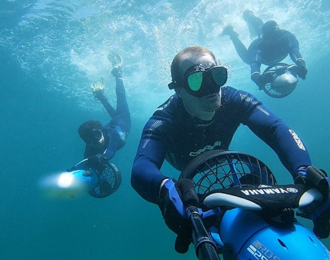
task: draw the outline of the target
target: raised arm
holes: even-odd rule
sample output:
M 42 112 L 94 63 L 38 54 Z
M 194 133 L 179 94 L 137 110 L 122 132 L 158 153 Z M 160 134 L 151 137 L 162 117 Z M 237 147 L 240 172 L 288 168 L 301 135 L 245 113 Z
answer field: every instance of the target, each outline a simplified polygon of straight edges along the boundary
M 93 93 L 94 97 L 100 101 L 112 119 L 115 116 L 116 112 L 116 111 L 111 105 L 107 99 L 104 94 L 104 86 L 103 79 L 101 79 L 101 81 L 95 84 L 92 84 L 91 86 Z

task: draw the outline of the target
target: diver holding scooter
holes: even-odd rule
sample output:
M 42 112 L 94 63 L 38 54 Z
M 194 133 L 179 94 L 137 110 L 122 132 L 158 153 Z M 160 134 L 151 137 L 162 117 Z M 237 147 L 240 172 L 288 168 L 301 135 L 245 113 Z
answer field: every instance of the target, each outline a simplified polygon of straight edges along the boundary
M 258 137 L 268 145 L 276 153 L 283 165 L 294 180 L 301 175 L 308 175 L 307 171 L 312 164 L 307 148 L 296 132 L 264 104 L 250 93 L 228 86 L 224 86 L 227 80 L 227 68 L 217 64 L 217 60 L 213 52 L 201 46 L 189 46 L 176 54 L 171 64 L 171 71 L 172 81 L 168 85 L 170 89 L 174 89 L 175 93 L 157 108 L 144 127 L 136 156 L 133 165 L 131 180 L 131 185 L 143 199 L 158 206 L 166 224 L 177 236 L 175 243 L 175 250 L 180 253 L 186 253 L 191 243 L 199 245 L 203 241 L 212 241 L 206 244 L 212 244 L 213 240 L 204 235 L 196 237 L 192 234 L 192 227 L 202 226 L 193 207 L 199 207 L 203 210 L 201 202 L 210 209 L 214 209 L 212 205 L 206 205 L 195 190 L 198 180 L 187 178 L 176 178 L 162 167 L 165 160 L 177 170 L 181 172 L 197 157 L 213 150 L 228 150 L 231 142 L 240 125 L 245 125 Z M 221 159 L 213 158 L 205 165 L 199 166 L 197 161 L 196 171 L 204 173 L 204 166 L 207 170 L 204 175 L 212 177 L 209 182 L 204 183 L 200 186 L 202 190 L 208 191 L 208 185 L 214 181 L 219 189 L 226 190 L 237 185 L 246 183 L 252 185 L 272 185 L 273 182 L 263 180 L 272 179 L 262 176 L 257 180 L 250 173 L 245 176 L 235 175 L 231 178 L 226 175 L 217 177 L 216 173 L 223 168 L 213 168 L 213 164 L 221 163 Z M 320 207 L 313 212 L 323 212 L 315 216 L 314 223 L 330 209 L 329 196 L 325 195 L 322 199 Z M 239 165 L 234 164 L 225 171 L 234 172 Z M 250 166 L 252 170 L 259 168 L 257 163 Z M 205 217 L 203 212 L 203 223 L 212 220 Z M 245 223 L 248 228 L 251 219 L 247 217 Z M 239 232 L 232 232 L 233 236 L 239 237 Z M 198 221 L 189 222 L 190 216 Z M 213 214 L 213 216 L 221 216 L 221 212 Z M 211 221 L 211 227 L 216 225 Z M 232 229 L 235 225 L 227 226 Z M 315 230 L 315 234 L 322 234 Z M 285 208 L 293 208 L 292 205 Z M 221 239 L 225 243 L 227 239 Z M 293 220 L 292 216 L 287 219 Z M 274 189 L 270 187 L 267 191 Z M 249 258 L 254 259 L 254 255 Z
M 116 151 L 124 147 L 131 125 L 130 113 L 126 99 L 126 95 L 122 75 L 123 58 L 118 54 L 114 52 L 111 52 L 107 55 L 109 60 L 113 66 L 111 73 L 116 79 L 116 88 L 117 104 L 116 109 L 111 105 L 104 94 L 104 87 L 103 78 L 100 82 L 91 85 L 94 97 L 101 102 L 111 118 L 111 120 L 108 124 L 104 125 L 99 121 L 95 120 L 89 120 L 80 125 L 78 132 L 80 137 L 86 144 L 84 155 L 87 162 L 83 161 L 75 166 L 74 169 L 83 166 L 83 170 L 87 170 L 82 174 L 83 178 L 86 178 L 86 173 L 92 180 L 95 176 L 99 177 L 101 182 L 100 189 L 107 187 L 107 192 L 98 193 L 95 189 L 89 191 L 90 195 L 97 197 L 103 197 L 107 194 L 110 195 L 116 190 L 117 190 L 121 182 L 121 175 L 117 167 L 114 164 L 107 162 L 115 156 Z M 111 169 L 113 181 L 107 179 L 109 169 Z M 114 182 L 110 188 L 106 186 L 110 183 Z M 89 169 L 96 169 L 96 175 L 94 171 Z M 104 182 L 103 177 L 108 181 Z
M 298 77 L 304 80 L 308 72 L 305 61 L 302 56 L 299 49 L 299 43 L 294 34 L 286 30 L 281 29 L 275 21 L 271 20 L 264 23 L 261 27 L 261 35 L 253 41 L 247 49 L 238 36 L 238 34 L 231 25 L 227 25 L 219 36 L 221 37 L 226 35 L 229 36 L 240 58 L 251 67 L 251 79 L 259 88 L 259 90 L 264 90 L 267 95 L 277 98 L 285 97 L 293 91 L 297 83 Z M 294 72 L 289 69 L 281 73 L 277 72 L 278 79 L 277 80 L 266 73 L 260 74 L 260 68 L 262 64 L 269 66 L 265 71 L 272 69 L 289 55 L 295 66 Z M 245 19 L 248 24 L 256 18 L 250 10 L 249 19 Z M 261 26 L 258 22 L 258 28 Z
M 84 192 L 88 192 L 92 196 L 96 198 L 104 198 L 114 193 L 120 186 L 122 178 L 121 173 L 118 168 L 114 164 L 109 162 L 105 157 L 100 157 L 96 156 L 88 159 L 85 159 L 77 164 L 66 172 L 61 174 L 58 181 L 58 184 L 62 190 L 62 192 L 66 190 L 68 195 L 73 198 L 77 194 Z
M 82 193 L 88 192 L 92 196 L 98 198 L 104 198 L 115 192 L 119 187 L 121 183 L 121 173 L 115 164 L 109 162 L 115 155 L 118 150 L 124 147 L 131 125 L 131 121 L 122 75 L 123 58 L 118 54 L 114 52 L 109 52 L 108 58 L 114 68 L 110 72 L 116 79 L 116 87 L 117 105 L 115 109 L 104 95 L 104 84 L 103 80 L 91 85 L 94 97 L 100 101 L 108 113 L 111 118 L 110 122 L 104 125 L 100 121 L 94 120 L 89 120 L 80 125 L 78 131 L 80 137 L 86 144 L 83 160 L 70 169 L 58 176 L 48 178 L 45 184 L 54 194 L 65 195 L 70 197 L 74 197 Z
M 100 101 L 108 113 L 111 118 L 110 122 L 104 125 L 100 121 L 94 120 L 89 120 L 80 125 L 78 131 L 80 137 L 86 144 L 84 155 L 84 158 L 89 158 L 98 155 L 100 155 L 110 161 L 115 155 L 116 151 L 124 147 L 128 135 L 130 130 L 131 124 L 130 112 L 128 107 L 122 75 L 122 70 L 123 60 L 121 56 L 115 53 L 110 52 L 108 59 L 112 62 L 113 66 L 111 73 L 116 79 L 116 88 L 117 104 L 116 109 L 110 104 L 104 94 L 104 87 L 103 78 L 100 82 L 91 85 L 94 97 Z

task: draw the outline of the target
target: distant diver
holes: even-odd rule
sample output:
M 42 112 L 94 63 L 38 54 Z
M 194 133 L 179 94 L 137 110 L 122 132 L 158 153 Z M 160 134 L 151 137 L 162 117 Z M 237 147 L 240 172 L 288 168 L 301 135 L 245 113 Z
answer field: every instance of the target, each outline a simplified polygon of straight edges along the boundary
M 111 118 L 111 121 L 107 124 L 103 126 L 101 122 L 96 120 L 89 120 L 80 125 L 78 132 L 83 141 L 86 143 L 84 158 L 90 158 L 99 155 L 110 161 L 115 155 L 116 151 L 124 147 L 131 125 L 131 119 L 128 105 L 126 99 L 125 89 L 122 77 L 122 71 L 123 61 L 122 57 L 118 54 L 111 52 L 107 55 L 109 60 L 113 66 L 111 73 L 116 79 L 116 86 L 117 106 L 115 110 L 104 95 L 104 84 L 103 79 L 95 84 L 91 85 L 94 97 L 101 102 Z
M 248 50 L 239 38 L 237 33 L 231 25 L 227 25 L 219 36 L 221 37 L 226 35 L 230 37 L 239 56 L 243 62 L 251 66 L 251 79 L 258 85 L 260 90 L 264 89 L 265 85 L 270 81 L 261 75 L 260 70 L 261 64 L 268 65 L 273 65 L 281 61 L 286 58 L 289 53 L 292 60 L 298 67 L 296 75 L 305 80 L 307 73 L 306 63 L 299 50 L 299 43 L 295 36 L 290 32 L 279 28 L 279 26 L 275 21 L 271 20 L 261 25 L 260 18 L 255 17 L 253 13 L 250 12 L 244 12 L 244 18 L 249 25 L 249 28 L 254 28 L 259 37 L 254 40 L 250 45 Z M 254 21 L 260 21 L 253 24 L 250 23 Z M 261 35 L 259 29 L 261 27 Z

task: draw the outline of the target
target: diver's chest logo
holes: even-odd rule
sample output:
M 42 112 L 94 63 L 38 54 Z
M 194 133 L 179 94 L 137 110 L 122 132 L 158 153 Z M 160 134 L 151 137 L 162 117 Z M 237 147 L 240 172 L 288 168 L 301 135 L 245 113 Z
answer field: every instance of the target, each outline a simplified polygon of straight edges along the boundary
M 220 147 L 221 145 L 221 141 L 217 141 L 213 144 L 215 145 L 207 145 L 203 148 L 198 150 L 199 151 L 194 152 L 190 152 L 189 155 L 190 156 L 194 157 L 199 155 L 204 152 L 208 150 L 213 150 L 217 147 Z

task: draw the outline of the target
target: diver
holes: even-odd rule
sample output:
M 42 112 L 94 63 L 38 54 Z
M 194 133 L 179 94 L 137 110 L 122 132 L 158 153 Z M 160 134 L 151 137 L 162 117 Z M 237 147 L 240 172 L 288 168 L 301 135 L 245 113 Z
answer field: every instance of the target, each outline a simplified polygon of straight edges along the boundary
M 104 85 L 103 81 L 91 85 L 94 97 L 100 101 L 110 116 L 111 117 L 111 121 L 103 126 L 101 122 L 96 120 L 89 120 L 80 125 L 78 131 L 80 137 L 86 144 L 84 154 L 84 158 L 86 158 L 94 164 L 101 164 L 112 159 L 115 155 L 116 151 L 124 147 L 131 125 L 131 121 L 129 109 L 126 99 L 125 89 L 122 77 L 122 69 L 123 61 L 122 57 L 118 54 L 110 52 L 108 56 L 109 61 L 112 63 L 113 67 L 111 73 L 116 79 L 116 88 L 117 104 L 116 109 L 110 104 L 104 94 Z
M 275 21 L 271 20 L 263 24 L 261 28 L 261 36 L 254 40 L 250 45 L 248 50 L 239 38 L 237 33 L 231 25 L 226 26 L 220 36 L 220 37 L 228 35 L 233 43 L 236 50 L 240 58 L 251 67 L 251 79 L 258 85 L 260 90 L 264 89 L 265 85 L 271 81 L 268 77 L 260 74 L 260 70 L 261 64 L 268 65 L 273 65 L 281 61 L 286 58 L 289 53 L 292 60 L 297 66 L 297 76 L 305 80 L 307 73 L 306 63 L 299 50 L 299 43 L 295 36 L 290 32 L 279 28 L 279 26 Z
M 246 9 L 243 13 L 243 18 L 246 22 L 247 23 L 250 34 L 250 39 L 252 39 L 257 38 L 255 37 L 261 38 L 262 32 L 262 27 L 264 23 L 260 17 L 255 16 L 254 12 L 248 9 Z
M 165 160 L 171 164 L 176 170 L 181 171 L 198 155 L 206 151 L 215 149 L 228 150 L 235 133 L 241 124 L 245 125 L 276 152 L 282 163 L 291 174 L 294 179 L 299 175 L 307 173 L 305 168 L 311 164 L 310 156 L 303 142 L 293 130 L 254 96 L 247 92 L 223 85 L 227 82 L 227 68 L 218 65 L 214 54 L 208 49 L 198 46 L 191 46 L 180 51 L 174 58 L 171 65 L 172 81 L 168 87 L 175 90 L 175 94 L 157 108 L 144 127 L 132 170 L 131 185 L 142 198 L 151 203 L 158 205 L 168 227 L 177 234 L 175 245 L 176 252 L 186 253 L 192 240 L 192 232 L 188 220 L 184 217 L 186 205 L 199 206 L 199 198 L 195 191 L 193 183 L 187 179 L 176 180 L 160 170 Z

